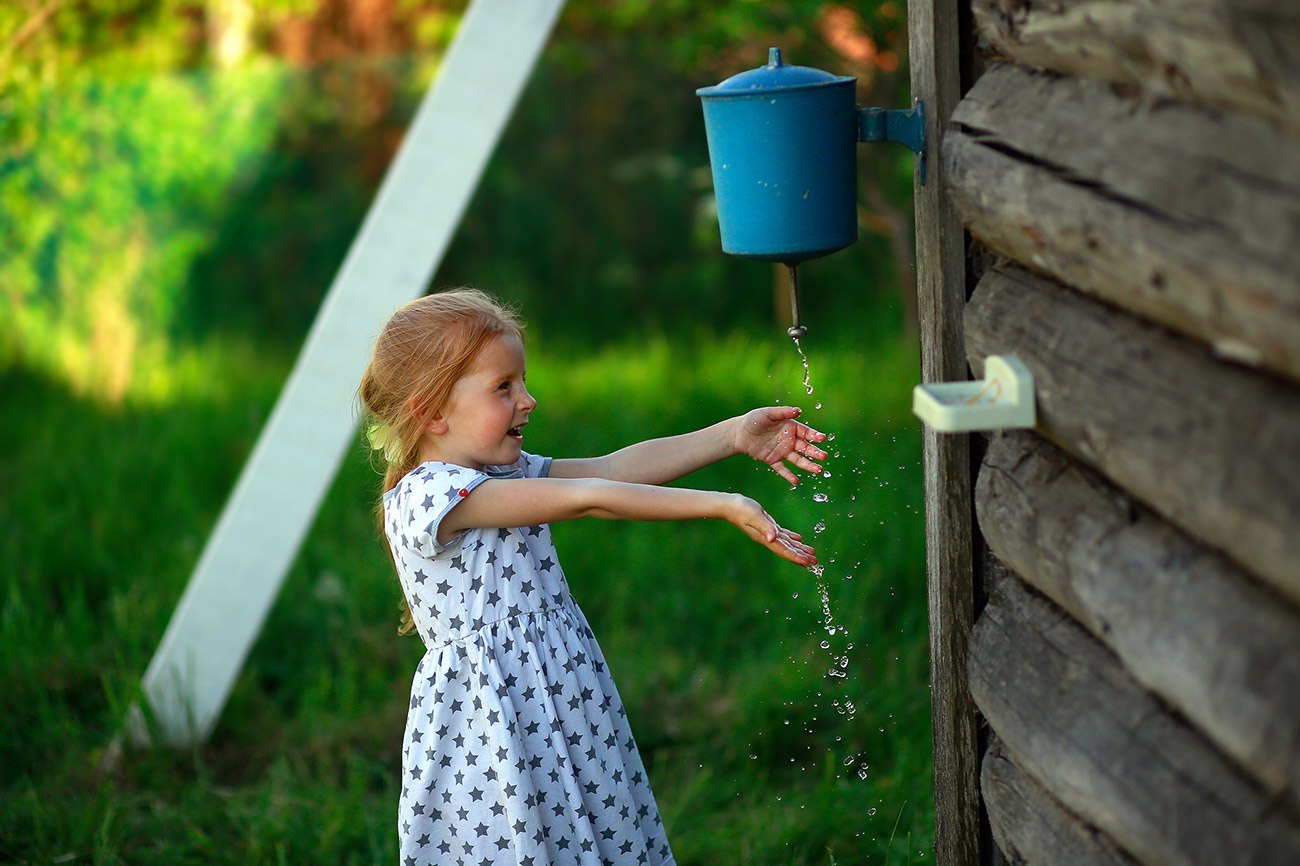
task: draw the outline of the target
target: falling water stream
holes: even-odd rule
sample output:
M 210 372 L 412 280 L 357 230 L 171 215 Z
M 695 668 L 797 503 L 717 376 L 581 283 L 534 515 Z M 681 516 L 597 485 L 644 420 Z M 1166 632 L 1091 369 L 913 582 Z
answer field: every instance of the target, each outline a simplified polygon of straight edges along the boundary
M 790 764 L 805 772 L 822 768 L 841 785 L 865 785 L 858 796 L 875 797 L 883 791 L 872 772 L 873 757 L 880 756 L 870 744 L 875 738 L 861 729 L 864 721 L 852 697 L 865 703 L 870 692 L 859 679 L 864 675 L 849 664 L 855 648 L 852 635 L 833 610 L 832 595 L 852 585 L 835 581 L 851 581 L 862 563 L 846 561 L 837 565 L 836 543 L 850 539 L 840 536 L 828 548 L 814 540 L 812 544 L 823 550 L 822 562 L 807 569 L 814 578 L 819 606 L 817 626 L 823 633 L 809 632 L 819 644 L 805 654 L 805 644 L 791 648 L 790 662 L 816 676 L 816 684 L 808 683 L 815 695 L 809 705 L 793 700 L 784 702 L 789 714 L 782 724 L 801 727 L 806 737 L 802 739 L 804 756 L 789 755 Z M 847 529 L 839 518 L 851 519 L 862 504 L 858 501 L 861 490 L 844 491 L 847 502 L 833 502 L 842 496 L 825 482 L 833 473 L 824 468 L 810 479 L 803 495 L 811 495 L 814 509 L 831 506 L 816 516 L 811 531 L 815 540 L 829 529 Z M 802 368 L 803 399 L 813 402 L 813 411 L 823 409 L 814 387 L 809 354 L 803 343 L 809 334 L 800 317 L 797 267 L 788 264 L 792 323 L 788 330 Z M 832 432 L 820 446 L 837 460 L 842 456 Z M 810 804 L 798 803 L 776 794 L 776 808 L 813 808 Z M 891 844 L 908 804 L 905 799 L 899 807 L 888 839 Z M 866 804 L 865 815 L 871 819 L 886 801 L 882 798 Z M 855 475 L 864 472 L 862 462 L 845 470 Z M 853 833 L 856 838 L 876 831 L 865 826 Z M 821 426 L 810 412 L 803 418 L 814 427 Z M 801 615 L 793 608 L 786 612 L 787 622 Z M 750 760 L 759 760 L 758 750 L 751 742 Z M 877 730 L 884 735 L 886 721 L 881 719 Z M 877 715 L 864 706 L 864 716 Z M 797 602 L 801 593 L 794 591 L 792 596 Z M 789 744 L 788 734 L 779 740 Z M 859 594 L 846 592 L 845 598 Z
M 821 625 L 827 636 L 820 641 L 820 647 L 830 655 L 830 664 L 825 676 L 833 682 L 843 682 L 848 678 L 849 652 L 854 648 L 851 642 L 846 643 L 842 652 L 837 652 L 831 640 L 838 637 L 846 641 L 850 635 L 844 625 L 837 622 L 831 608 L 830 594 L 825 575 L 826 566 L 820 564 L 807 567 L 816 580 L 821 610 Z M 801 344 L 801 339 L 807 336 L 807 328 L 802 324 L 799 305 L 797 264 L 788 264 L 792 325 L 787 331 L 799 355 L 803 370 L 803 389 L 810 398 L 814 393 L 809 359 Z M 868 764 L 858 754 L 848 754 L 842 761 L 843 768 L 853 768 L 863 781 L 868 777 Z M 832 708 L 840 715 L 847 716 L 850 721 L 856 716 L 856 708 L 852 700 L 836 698 L 831 699 Z M 821 505 L 830 501 L 829 494 L 818 491 L 813 493 L 813 501 Z M 814 533 L 819 534 L 827 528 L 825 520 L 818 520 L 814 527 Z M 822 403 L 815 402 L 814 409 L 821 409 Z M 828 442 L 834 440 L 834 434 L 828 434 Z M 830 477 L 830 471 L 823 471 L 823 477 Z

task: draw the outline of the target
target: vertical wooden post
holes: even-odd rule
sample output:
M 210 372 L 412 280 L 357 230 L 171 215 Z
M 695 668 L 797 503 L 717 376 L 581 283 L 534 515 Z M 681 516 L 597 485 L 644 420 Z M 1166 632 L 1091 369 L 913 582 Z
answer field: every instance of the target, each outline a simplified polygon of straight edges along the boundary
M 936 860 L 942 866 L 970 866 L 979 862 L 979 810 L 976 711 L 967 686 L 967 656 L 974 611 L 974 582 L 972 540 L 972 496 L 969 436 L 936 433 L 927 427 L 923 435 L 931 670 L 932 718 L 935 772 Z M 912 94 L 926 103 L 928 178 L 924 187 L 917 181 L 914 186 L 917 256 L 917 281 L 922 377 L 925 382 L 968 379 L 960 320 L 966 296 L 966 269 L 963 226 L 949 199 L 941 151 L 943 129 L 960 97 L 959 4 L 963 0 L 918 0 L 907 5 Z

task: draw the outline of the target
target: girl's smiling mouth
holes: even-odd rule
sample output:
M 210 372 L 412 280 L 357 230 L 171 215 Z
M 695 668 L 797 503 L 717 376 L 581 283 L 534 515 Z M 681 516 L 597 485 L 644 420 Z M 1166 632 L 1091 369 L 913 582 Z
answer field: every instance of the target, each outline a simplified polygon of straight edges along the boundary
M 507 436 L 510 438 L 522 441 L 523 437 L 523 430 L 525 423 L 511 428 L 506 431 Z

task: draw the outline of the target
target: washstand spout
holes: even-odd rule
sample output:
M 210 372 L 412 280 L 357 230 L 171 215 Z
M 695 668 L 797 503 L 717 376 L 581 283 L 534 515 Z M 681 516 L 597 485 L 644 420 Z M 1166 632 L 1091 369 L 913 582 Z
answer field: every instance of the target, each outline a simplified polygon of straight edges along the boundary
M 793 325 L 787 329 L 788 336 L 797 341 L 806 336 L 808 329 L 801 322 L 798 289 L 798 280 L 797 263 L 787 263 L 786 265 L 790 278 L 789 287 L 792 319 Z

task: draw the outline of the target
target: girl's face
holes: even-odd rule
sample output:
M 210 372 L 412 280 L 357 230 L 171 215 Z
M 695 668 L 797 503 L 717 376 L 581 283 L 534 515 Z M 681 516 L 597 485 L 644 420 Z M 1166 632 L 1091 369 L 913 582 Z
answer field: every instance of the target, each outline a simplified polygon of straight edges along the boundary
M 489 465 L 508 465 L 519 459 L 524 437 L 523 429 L 537 403 L 526 387 L 525 354 L 521 339 L 512 333 L 495 338 L 485 345 L 464 376 L 454 384 L 446 409 L 426 427 L 422 455 L 434 454 L 427 458 L 479 469 Z

